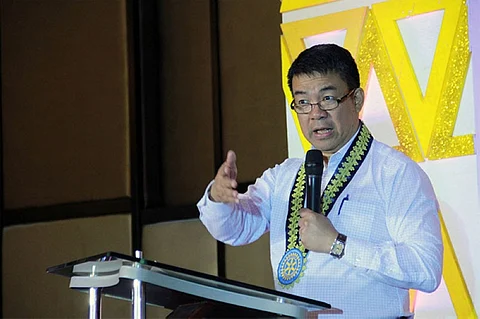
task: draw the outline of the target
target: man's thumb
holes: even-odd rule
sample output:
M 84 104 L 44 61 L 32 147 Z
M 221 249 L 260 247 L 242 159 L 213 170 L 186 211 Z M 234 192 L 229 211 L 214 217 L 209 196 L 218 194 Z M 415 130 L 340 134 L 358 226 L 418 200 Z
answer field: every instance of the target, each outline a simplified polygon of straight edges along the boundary
M 226 161 L 227 165 L 231 168 L 235 168 L 236 166 L 236 155 L 234 151 L 230 150 L 227 152 L 227 156 Z

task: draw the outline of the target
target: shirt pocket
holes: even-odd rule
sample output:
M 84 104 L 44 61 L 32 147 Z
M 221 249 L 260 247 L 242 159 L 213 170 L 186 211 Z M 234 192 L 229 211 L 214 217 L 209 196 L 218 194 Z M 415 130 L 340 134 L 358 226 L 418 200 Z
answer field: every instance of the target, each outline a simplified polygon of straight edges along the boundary
M 371 232 L 373 231 L 377 232 L 379 221 L 380 223 L 383 215 L 380 207 L 371 202 L 362 202 L 351 200 L 344 200 L 342 204 L 335 210 L 330 213 L 335 213 L 335 221 L 333 221 L 337 230 L 338 231 L 348 236 L 350 235 L 363 240 L 371 240 L 375 235 Z

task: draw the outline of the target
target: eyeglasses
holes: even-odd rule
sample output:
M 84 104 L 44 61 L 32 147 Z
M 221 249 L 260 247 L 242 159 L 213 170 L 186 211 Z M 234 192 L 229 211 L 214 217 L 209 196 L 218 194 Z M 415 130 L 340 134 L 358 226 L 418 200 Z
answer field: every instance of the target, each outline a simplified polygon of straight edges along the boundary
M 316 104 L 320 110 L 330 111 L 338 107 L 340 103 L 341 103 L 353 93 L 355 90 L 354 88 L 345 95 L 340 98 L 336 99 L 332 96 L 328 96 L 324 97 L 321 101 L 316 103 L 312 103 L 306 99 L 302 99 L 297 103 L 295 103 L 295 100 L 292 101 L 290 106 L 296 113 L 301 114 L 305 114 L 310 113 L 313 108 Z

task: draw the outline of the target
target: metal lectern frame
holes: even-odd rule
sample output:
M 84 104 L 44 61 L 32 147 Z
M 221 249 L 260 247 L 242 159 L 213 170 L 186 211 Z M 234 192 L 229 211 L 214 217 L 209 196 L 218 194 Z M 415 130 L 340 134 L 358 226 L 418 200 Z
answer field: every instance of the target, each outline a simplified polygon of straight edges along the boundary
M 144 319 L 146 304 L 160 306 L 173 310 L 182 305 L 209 302 L 236 311 L 243 309 L 256 312 L 261 316 L 268 314 L 272 317 L 280 317 L 305 318 L 309 312 L 321 312 L 332 308 L 329 304 L 322 302 L 280 292 L 214 276 L 143 259 L 141 253 L 137 252 L 136 257 L 129 256 L 113 252 L 107 252 L 102 254 L 89 257 L 48 268 L 46 272 L 70 277 L 70 288 L 82 290 L 89 293 L 90 300 L 89 307 L 89 319 L 97 319 L 101 318 L 101 299 L 103 295 L 132 301 L 132 319 Z

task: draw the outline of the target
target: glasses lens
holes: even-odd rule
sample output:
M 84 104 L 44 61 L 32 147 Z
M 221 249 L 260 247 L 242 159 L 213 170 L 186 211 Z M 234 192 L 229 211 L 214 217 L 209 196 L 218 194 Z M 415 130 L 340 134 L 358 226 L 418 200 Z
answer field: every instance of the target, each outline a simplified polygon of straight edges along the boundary
M 320 103 L 322 109 L 325 110 L 330 110 L 335 108 L 339 105 L 338 104 L 337 100 L 332 99 L 330 100 L 322 100 Z
M 311 105 L 309 104 L 303 104 L 301 105 L 295 105 L 295 111 L 300 114 L 302 114 L 309 113 L 311 109 Z

